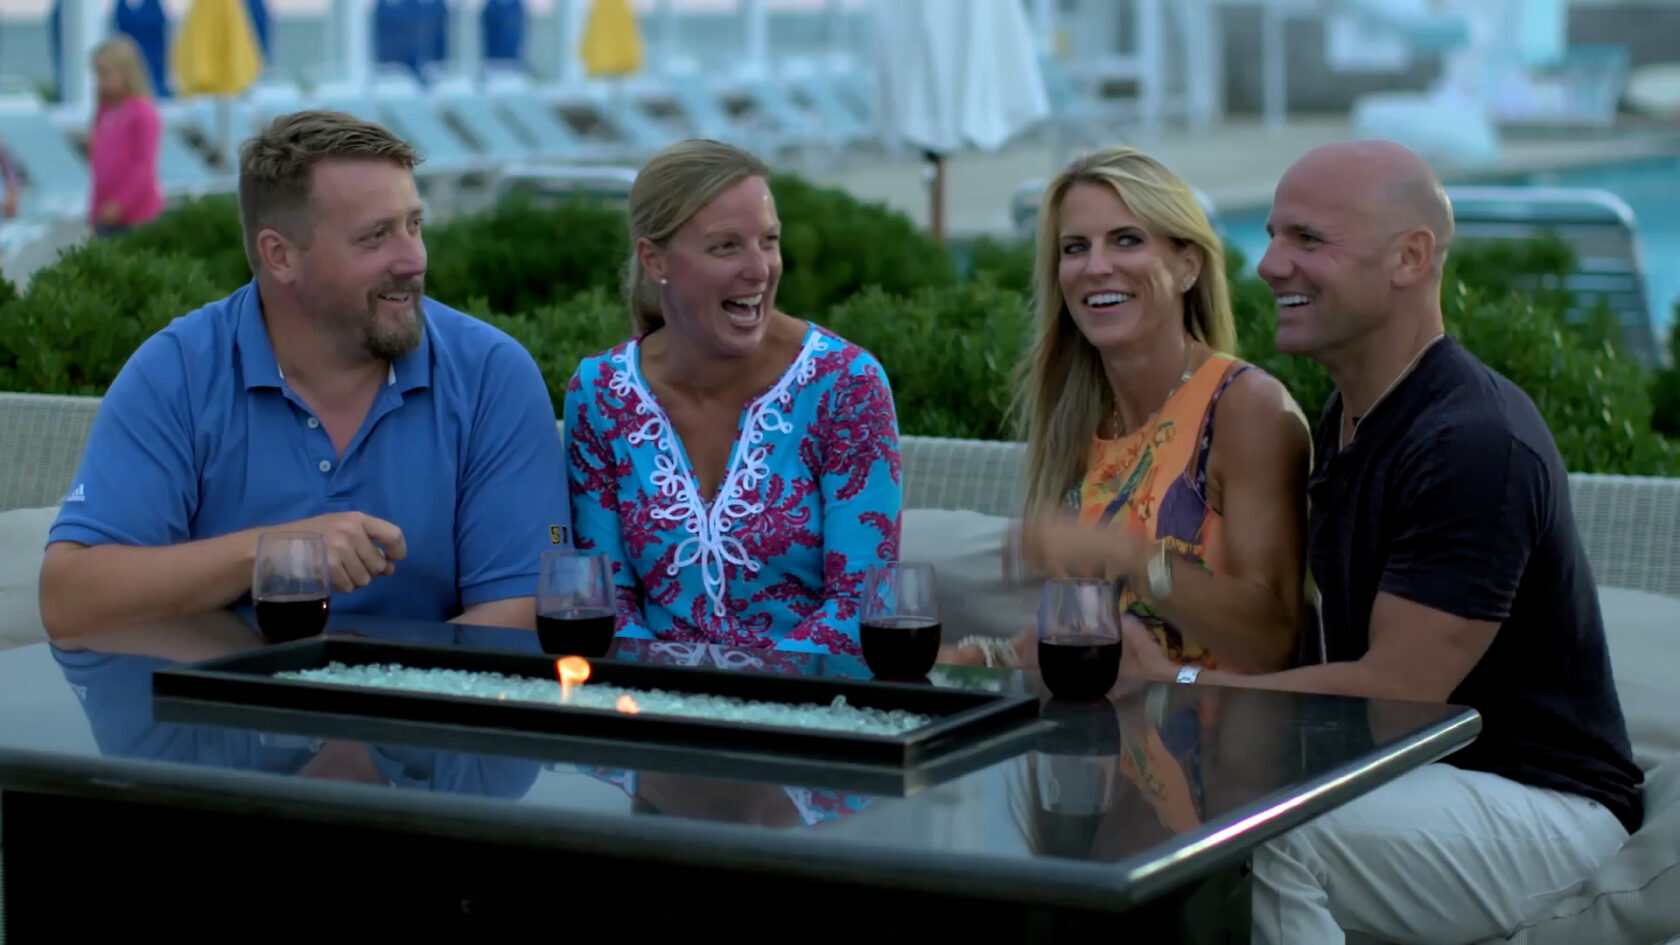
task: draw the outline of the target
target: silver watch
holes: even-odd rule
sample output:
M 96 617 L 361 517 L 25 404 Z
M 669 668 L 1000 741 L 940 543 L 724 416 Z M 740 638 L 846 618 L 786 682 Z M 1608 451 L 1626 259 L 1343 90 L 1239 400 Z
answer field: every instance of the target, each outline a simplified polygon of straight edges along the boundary
M 1181 667 L 1176 677 L 1176 682 L 1180 684 L 1191 684 L 1195 683 L 1199 676 L 1203 668 L 1199 665 L 1187 665 Z

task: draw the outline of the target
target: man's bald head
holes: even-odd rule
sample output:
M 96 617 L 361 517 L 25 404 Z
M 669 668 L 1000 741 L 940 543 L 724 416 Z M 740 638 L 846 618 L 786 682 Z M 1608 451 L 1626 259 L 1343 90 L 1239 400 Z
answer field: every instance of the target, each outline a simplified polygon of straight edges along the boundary
M 1285 182 L 1294 176 L 1341 194 L 1360 217 L 1383 235 L 1392 236 L 1420 226 L 1431 234 L 1437 265 L 1444 261 L 1454 233 L 1453 213 L 1446 191 L 1430 166 L 1414 152 L 1392 141 L 1362 140 L 1330 143 L 1308 151 L 1285 173 Z
M 1423 159 L 1395 142 L 1351 141 L 1317 147 L 1301 157 L 1280 180 L 1266 227 L 1272 239 L 1256 270 L 1279 299 L 1278 349 L 1331 362 L 1399 325 L 1440 323 L 1440 293 L 1445 259 L 1453 234 L 1452 208 L 1438 179 Z

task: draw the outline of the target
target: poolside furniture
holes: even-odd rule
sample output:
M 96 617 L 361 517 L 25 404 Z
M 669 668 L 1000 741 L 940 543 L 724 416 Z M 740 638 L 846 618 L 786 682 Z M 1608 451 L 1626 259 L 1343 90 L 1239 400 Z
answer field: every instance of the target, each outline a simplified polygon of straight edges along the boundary
M 1577 303 L 1569 317 L 1583 320 L 1599 304 L 1608 306 L 1622 328 L 1622 351 L 1647 366 L 1660 363 L 1661 349 L 1647 300 L 1645 267 L 1634 212 L 1622 199 L 1607 191 L 1591 188 L 1463 186 L 1447 188 L 1454 212 L 1457 239 L 1531 239 L 1549 232 L 1569 243 L 1577 255 L 1578 269 L 1564 284 L 1575 295 Z
M 51 218 L 78 218 L 87 215 L 90 196 L 90 173 L 84 158 L 37 99 L 4 95 L 0 100 L 0 141 L 25 179 L 26 185 L 19 199 L 19 216 Z

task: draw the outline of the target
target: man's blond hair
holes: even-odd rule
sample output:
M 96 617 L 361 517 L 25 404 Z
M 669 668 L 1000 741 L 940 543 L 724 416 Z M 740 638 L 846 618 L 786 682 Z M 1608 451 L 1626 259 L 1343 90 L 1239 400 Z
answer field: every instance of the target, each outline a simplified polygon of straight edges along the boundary
M 298 245 L 305 247 L 312 224 L 311 186 L 314 167 L 326 160 L 388 161 L 410 171 L 422 161 L 413 147 L 384 127 L 341 112 L 326 110 L 311 110 L 282 115 L 245 143 L 240 152 L 238 190 L 240 219 L 247 258 L 254 274 L 261 269 L 255 241 L 262 229 L 274 229 Z

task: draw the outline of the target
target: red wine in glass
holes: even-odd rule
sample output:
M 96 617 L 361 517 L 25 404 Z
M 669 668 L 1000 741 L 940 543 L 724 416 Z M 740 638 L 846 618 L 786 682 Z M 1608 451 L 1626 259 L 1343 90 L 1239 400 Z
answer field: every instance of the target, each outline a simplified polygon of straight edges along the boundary
M 936 663 L 942 636 L 941 622 L 936 618 L 910 615 L 883 615 L 864 619 L 861 623 L 860 636 L 863 656 L 872 673 L 879 679 L 902 680 L 918 680 L 924 678 Z
M 1055 578 L 1045 583 L 1040 602 L 1038 642 L 1039 672 L 1045 687 L 1058 699 L 1083 701 L 1103 699 L 1117 681 L 1121 650 L 1116 584 L 1100 578 Z
M 542 553 L 536 600 L 537 625 L 540 644 L 545 653 L 599 658 L 607 655 L 612 646 L 616 628 L 616 591 L 612 581 L 610 561 L 601 553 L 579 552 L 572 549 L 554 549 Z
M 937 661 L 942 631 L 936 596 L 934 566 L 928 563 L 894 561 L 872 567 L 866 572 L 860 606 L 860 641 L 865 662 L 877 679 L 901 681 L 923 680 Z
M 259 534 L 253 571 L 251 593 L 259 631 L 269 643 L 279 643 L 302 639 L 323 633 L 329 618 L 331 586 L 327 571 L 327 556 L 323 536 L 318 533 L 273 531 Z
M 599 658 L 605 656 L 611 648 L 615 633 L 615 614 L 613 610 L 602 608 L 579 608 L 537 614 L 537 627 L 540 643 L 544 652 L 553 655 L 574 655 Z
M 1039 639 L 1038 654 L 1041 676 L 1046 686 L 1055 697 L 1066 700 L 1083 701 L 1103 699 L 1116 682 L 1121 654 L 1121 642 L 1115 639 L 1087 634 L 1068 634 Z
M 280 594 L 257 599 L 254 608 L 259 630 L 267 641 L 276 643 L 293 641 L 318 635 L 324 631 L 330 615 L 330 595 L 299 593 L 295 594 Z

